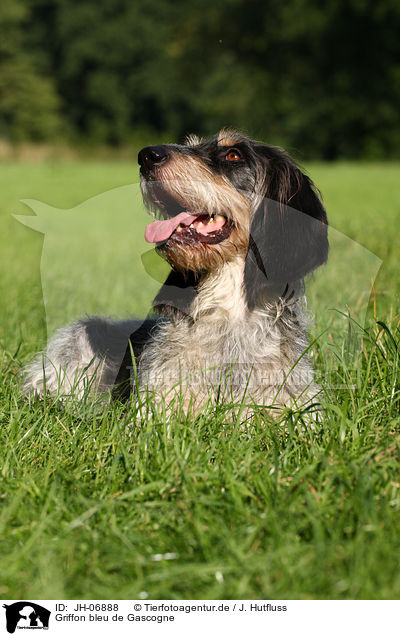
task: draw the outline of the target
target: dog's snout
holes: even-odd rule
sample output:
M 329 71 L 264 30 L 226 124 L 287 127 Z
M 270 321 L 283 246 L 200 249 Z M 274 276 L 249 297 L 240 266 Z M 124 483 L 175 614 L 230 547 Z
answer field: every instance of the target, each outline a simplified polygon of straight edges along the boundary
M 138 160 L 139 164 L 143 170 L 147 171 L 151 170 L 153 166 L 158 165 L 167 161 L 169 155 L 167 150 L 165 146 L 149 146 L 144 148 L 139 152 L 138 156 Z

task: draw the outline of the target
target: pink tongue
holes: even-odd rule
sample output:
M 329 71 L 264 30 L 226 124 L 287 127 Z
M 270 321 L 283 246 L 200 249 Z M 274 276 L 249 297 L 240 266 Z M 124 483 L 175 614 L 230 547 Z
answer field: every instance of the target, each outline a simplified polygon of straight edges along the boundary
M 183 212 L 169 219 L 162 221 L 155 221 L 147 226 L 145 232 L 145 240 L 150 243 L 155 243 L 165 241 L 170 237 L 179 224 L 182 224 L 186 226 L 190 225 L 197 217 L 186 212 Z

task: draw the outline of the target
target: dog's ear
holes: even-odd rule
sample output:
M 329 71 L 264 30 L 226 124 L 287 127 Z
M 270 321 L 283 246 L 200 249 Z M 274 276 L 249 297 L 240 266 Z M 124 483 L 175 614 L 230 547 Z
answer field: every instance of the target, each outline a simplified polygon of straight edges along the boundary
M 251 223 L 249 247 L 246 259 L 244 278 L 247 301 L 250 309 L 254 308 L 262 298 L 280 297 L 292 293 L 299 281 L 326 261 L 328 253 L 327 218 L 325 210 L 314 185 L 308 177 L 279 149 L 262 146 L 258 151 L 258 159 L 264 166 L 265 181 L 260 187 L 263 197 L 259 203 Z
M 161 315 L 171 317 L 175 317 L 181 315 L 189 315 L 190 311 L 190 307 L 197 294 L 197 287 L 199 280 L 197 275 L 191 271 L 184 274 L 172 269 L 163 285 L 153 301 L 153 307 L 156 312 Z

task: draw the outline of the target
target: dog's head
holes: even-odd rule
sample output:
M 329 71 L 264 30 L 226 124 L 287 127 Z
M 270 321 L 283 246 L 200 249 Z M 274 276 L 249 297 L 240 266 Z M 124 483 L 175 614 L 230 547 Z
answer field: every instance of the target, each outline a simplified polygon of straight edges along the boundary
M 240 255 L 244 261 L 244 282 L 247 300 L 250 310 L 258 305 L 266 295 L 282 295 L 288 288 L 325 262 L 328 252 L 327 217 L 315 187 L 311 181 L 281 149 L 260 144 L 232 131 L 222 131 L 216 136 L 205 141 L 191 136 L 185 145 L 148 146 L 139 152 L 142 193 L 147 207 L 162 219 L 151 223 L 146 230 L 146 237 L 179 273 L 193 272 L 200 276 L 213 271 Z

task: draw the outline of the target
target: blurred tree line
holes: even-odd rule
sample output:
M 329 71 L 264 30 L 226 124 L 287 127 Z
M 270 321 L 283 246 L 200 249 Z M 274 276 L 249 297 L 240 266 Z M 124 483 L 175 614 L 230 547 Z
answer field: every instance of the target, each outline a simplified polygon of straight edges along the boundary
M 14 141 L 67 139 L 71 141 L 118 145 L 134 144 L 140 136 L 179 141 L 189 131 L 208 135 L 229 124 L 252 135 L 300 152 L 304 157 L 337 158 L 400 158 L 400 4 L 397 0 L 276 0 L 91 0 L 2 0 L 0 4 L 0 137 Z

